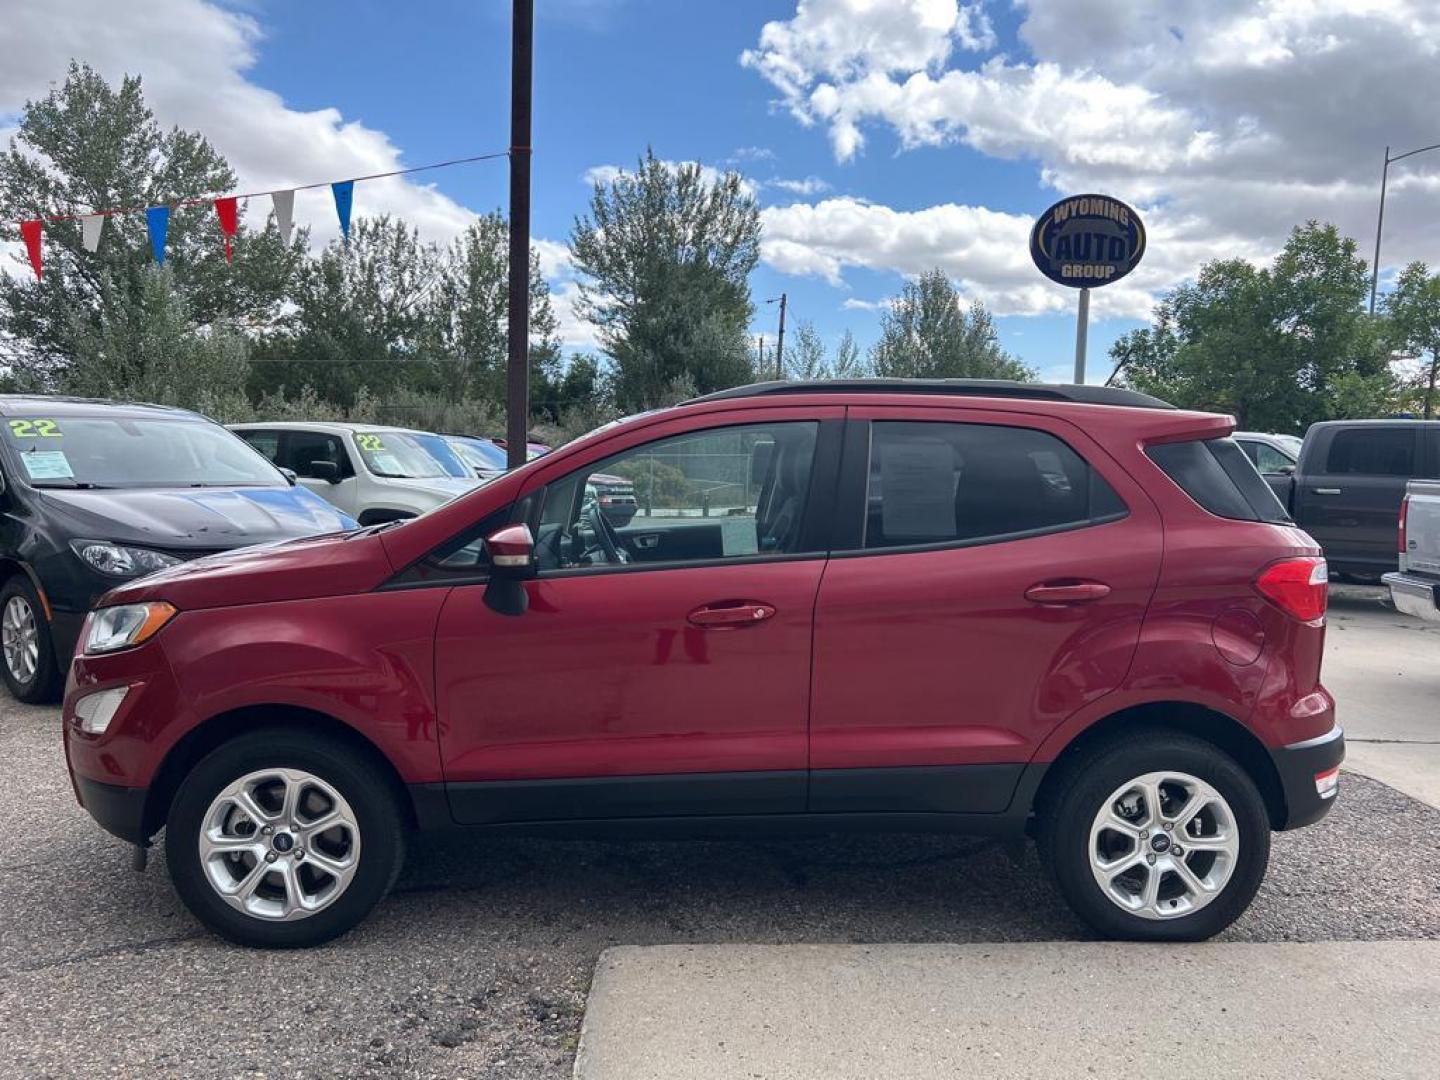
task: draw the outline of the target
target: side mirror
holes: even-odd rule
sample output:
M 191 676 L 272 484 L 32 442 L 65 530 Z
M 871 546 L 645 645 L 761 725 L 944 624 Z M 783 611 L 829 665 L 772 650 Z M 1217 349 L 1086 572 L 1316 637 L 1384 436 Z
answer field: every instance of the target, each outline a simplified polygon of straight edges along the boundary
M 308 463 L 309 474 L 312 478 L 324 480 L 332 484 L 338 484 L 340 480 L 340 468 L 335 462 L 324 460 L 316 460 Z
M 297 473 L 293 470 L 285 467 L 280 467 L 279 470 L 282 474 L 290 486 L 296 486 L 298 479 Z
M 1278 474 L 1286 476 L 1293 476 L 1296 471 L 1296 464 L 1287 464 L 1279 467 Z
M 527 525 L 517 524 L 504 527 L 486 537 L 484 543 L 491 565 L 489 579 L 484 595 L 485 604 L 499 614 L 519 616 L 528 610 L 529 597 L 523 583 L 535 576 L 536 568 L 533 537 Z

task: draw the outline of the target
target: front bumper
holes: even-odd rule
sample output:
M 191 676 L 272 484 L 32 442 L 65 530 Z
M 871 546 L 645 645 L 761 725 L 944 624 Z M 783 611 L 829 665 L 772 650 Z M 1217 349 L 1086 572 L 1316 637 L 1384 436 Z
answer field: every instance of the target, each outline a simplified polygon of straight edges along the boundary
M 1440 585 L 1431 580 L 1402 572 L 1395 572 L 1382 575 L 1382 581 L 1389 589 L 1393 604 L 1400 612 L 1433 622 L 1440 622 Z
M 1338 769 L 1346 754 L 1343 731 L 1337 724 L 1326 734 L 1270 751 L 1284 791 L 1286 815 L 1279 828 L 1291 829 L 1313 824 L 1329 812 L 1338 791 Z
M 72 778 L 79 802 L 98 824 L 113 835 L 130 843 L 142 844 L 148 840 L 144 823 L 147 789 L 119 786 L 100 782 L 75 774 Z

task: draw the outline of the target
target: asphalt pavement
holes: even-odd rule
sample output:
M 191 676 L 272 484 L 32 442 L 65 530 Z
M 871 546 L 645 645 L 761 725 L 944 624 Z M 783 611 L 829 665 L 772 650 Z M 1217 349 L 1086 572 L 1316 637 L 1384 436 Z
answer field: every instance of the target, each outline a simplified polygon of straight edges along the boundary
M 358 930 L 327 947 L 303 953 L 260 953 L 233 948 L 205 934 L 174 897 L 159 852 L 144 875 L 130 871 L 128 848 L 99 831 L 75 803 L 65 774 L 56 710 L 20 706 L 0 704 L 0 823 L 0 1061 L 7 1076 L 565 1077 L 571 1072 L 592 971 L 604 949 L 621 945 L 734 943 L 767 944 L 992 943 L 1081 940 L 1089 936 L 1051 889 L 1030 851 L 1017 866 L 996 843 L 966 838 L 870 836 L 805 841 L 620 843 L 432 837 L 418 841 L 395 892 Z M 1276 836 L 1269 875 L 1251 910 L 1221 940 L 1233 942 L 1440 941 L 1440 812 L 1372 780 L 1347 774 L 1335 812 L 1316 827 Z M 1329 681 L 1345 677 L 1347 648 L 1327 658 Z

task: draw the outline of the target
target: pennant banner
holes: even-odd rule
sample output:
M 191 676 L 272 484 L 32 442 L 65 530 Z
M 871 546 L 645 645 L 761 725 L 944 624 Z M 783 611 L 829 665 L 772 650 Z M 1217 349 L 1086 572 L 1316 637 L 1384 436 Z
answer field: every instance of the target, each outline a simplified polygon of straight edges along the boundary
M 237 197 L 226 197 L 216 200 L 214 204 L 221 230 L 225 237 L 225 250 L 227 263 L 232 260 L 232 240 L 238 229 L 237 204 Z
M 348 180 L 331 184 L 337 213 L 344 238 L 348 245 L 348 241 L 353 197 L 354 180 Z
M 97 251 L 105 219 L 105 215 L 97 214 L 92 214 L 81 217 L 82 246 L 88 251 L 93 253 Z
M 38 280 L 43 280 L 42 267 L 42 238 L 43 222 L 39 219 L 23 221 L 20 228 L 32 267 Z
M 170 208 L 165 206 L 147 208 L 146 212 L 147 226 L 153 255 L 158 265 L 164 266 L 165 250 Z
M 293 227 L 294 190 L 275 191 L 271 194 L 277 227 L 283 245 L 289 246 Z

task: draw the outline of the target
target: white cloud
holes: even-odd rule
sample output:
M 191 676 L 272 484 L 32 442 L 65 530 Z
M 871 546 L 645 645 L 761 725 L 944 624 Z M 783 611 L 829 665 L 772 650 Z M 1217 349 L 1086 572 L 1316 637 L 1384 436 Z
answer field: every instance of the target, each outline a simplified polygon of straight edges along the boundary
M 888 301 L 869 301 L 857 298 L 849 297 L 842 302 L 842 308 L 846 310 L 877 311 L 885 309 L 888 305 Z
M 795 195 L 810 196 L 823 193 L 831 189 L 831 185 L 826 181 L 813 175 L 800 179 L 772 178 L 764 182 L 765 186 L 779 189 Z
M 1000 315 L 1028 315 L 1070 311 L 1075 301 L 1071 291 L 1054 286 L 1041 277 L 1029 258 L 1028 239 L 1033 220 L 1026 216 L 998 212 L 982 207 L 946 204 L 915 211 L 902 211 L 845 197 L 762 210 L 762 259 L 780 272 L 822 278 L 835 285 L 843 284 L 843 272 L 850 268 L 885 271 L 913 277 L 935 267 L 943 269 L 968 297 L 976 297 Z M 1150 255 L 1132 275 L 1093 294 L 1092 311 L 1097 319 L 1109 317 L 1145 318 L 1150 313 L 1154 291 L 1177 279 L 1214 252 L 1206 235 L 1196 235 L 1195 224 L 1158 211 L 1151 215 L 1149 229 Z M 1259 245 L 1242 245 L 1226 253 L 1256 259 L 1265 253 Z M 859 309 L 866 302 L 847 300 L 843 306 Z
M 1433 101 L 1440 95 L 1440 52 L 1436 0 L 1082 0 L 1015 0 L 1022 16 L 1019 34 L 1030 55 L 963 56 L 955 46 L 983 52 L 995 49 L 994 33 L 967 35 L 956 29 L 970 8 L 953 0 L 799 0 L 793 19 L 767 24 L 742 62 L 766 77 L 801 124 L 822 126 L 842 163 L 861 152 L 874 129 L 890 131 L 903 149 L 961 143 L 993 157 L 1034 162 L 1042 182 L 1058 191 L 1105 190 L 1149 209 L 1151 243 L 1145 266 L 1124 283 L 1095 293 L 1117 311 L 1141 310 L 1143 305 L 1116 296 L 1116 290 L 1160 289 L 1194 272 L 1204 259 L 1235 253 L 1258 258 L 1279 248 L 1290 228 L 1310 217 L 1333 221 L 1367 248 L 1372 234 L 1382 145 L 1410 148 L 1435 141 Z M 1385 253 L 1388 262 L 1431 256 L 1440 242 L 1440 219 L 1428 211 L 1440 189 L 1439 152 L 1392 169 Z M 800 240 L 790 232 L 771 237 L 770 254 L 792 266 L 833 278 L 843 264 L 871 265 L 877 254 L 871 245 L 840 255 L 833 239 Z M 985 267 L 1002 275 L 988 290 L 1020 304 L 1000 266 Z
M 62 5 L 42 0 L 11 0 L 0 28 L 0 50 L 7 59 L 0 71 L 0 115 L 20 113 L 25 100 L 43 97 L 63 77 L 71 57 L 89 64 L 115 85 L 124 74 L 141 74 L 145 96 L 162 128 L 174 125 L 201 131 L 231 163 L 242 191 L 262 190 L 385 172 L 422 162 L 406 162 L 386 134 L 345 117 L 337 108 L 298 110 L 247 78 L 264 35 L 260 24 L 249 15 L 196 0 L 153 0 L 118 11 L 111 0 L 72 0 Z M 448 240 L 472 221 L 473 213 L 433 188 L 425 173 L 416 178 L 389 178 L 356 185 L 355 215 L 389 212 L 405 217 L 429 239 Z M 338 234 L 338 224 L 328 188 L 297 194 L 296 224 L 311 224 L 318 243 Z M 504 168 L 503 160 L 466 168 Z M 268 199 L 255 209 L 268 214 Z

